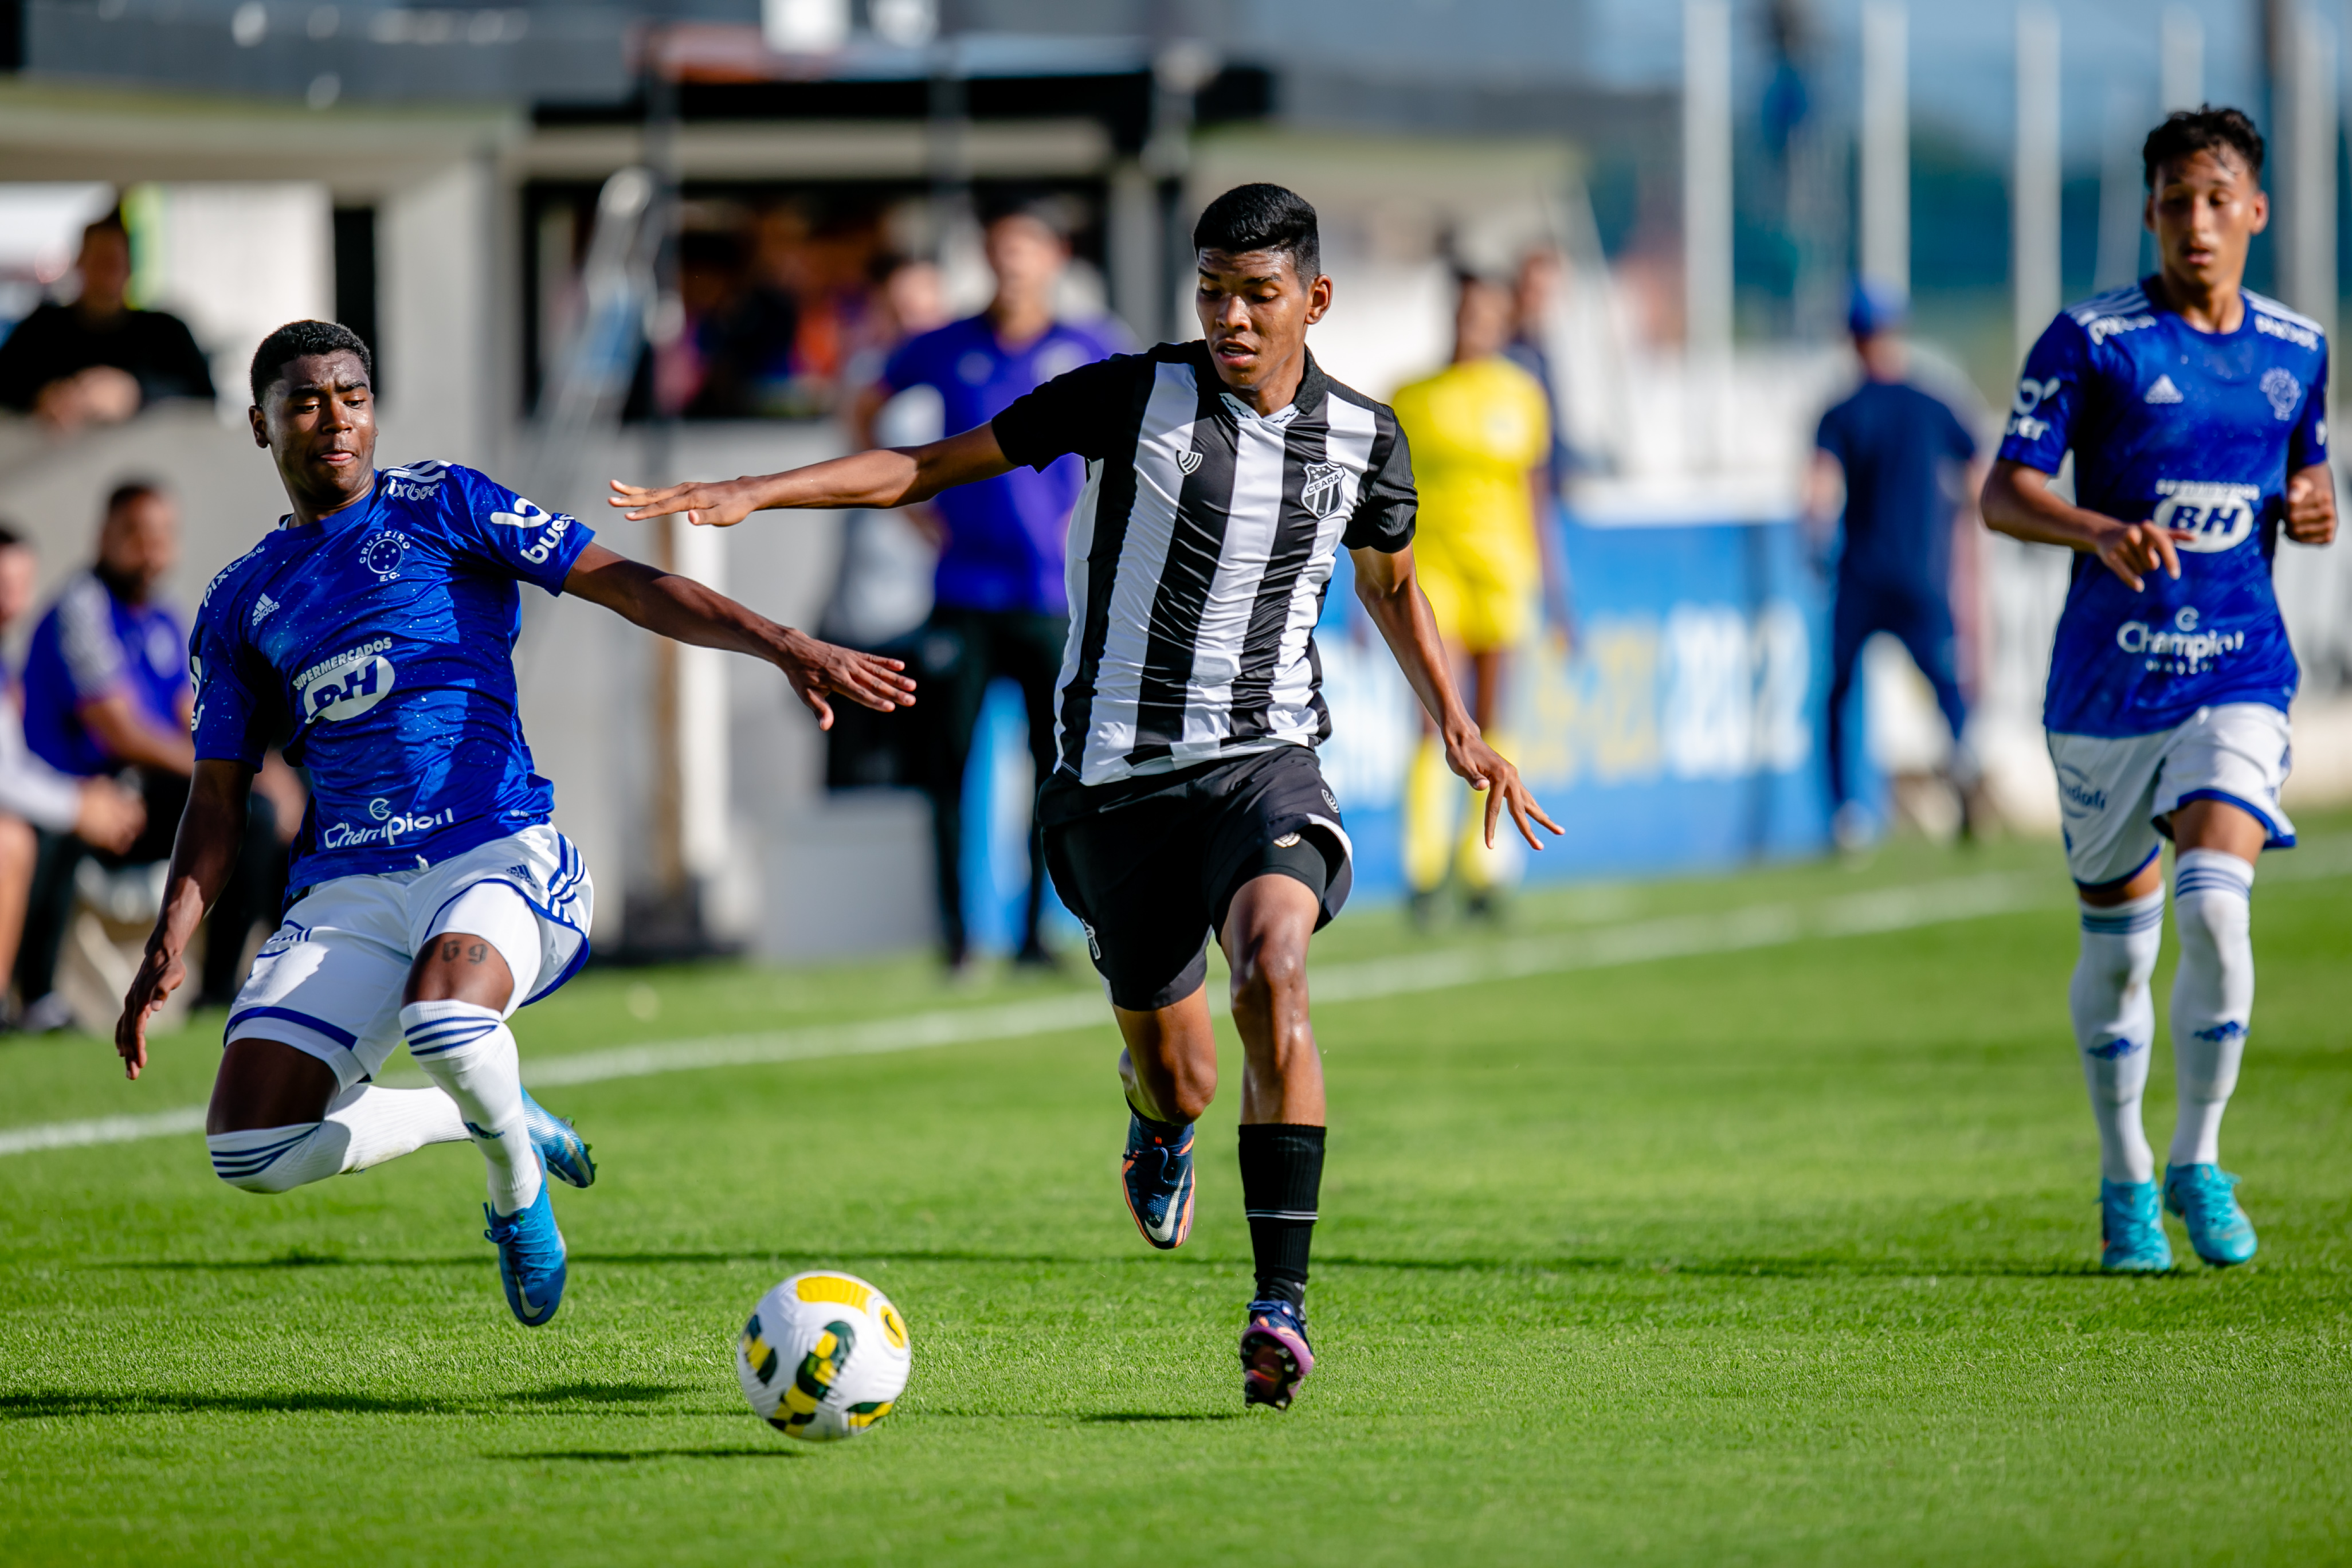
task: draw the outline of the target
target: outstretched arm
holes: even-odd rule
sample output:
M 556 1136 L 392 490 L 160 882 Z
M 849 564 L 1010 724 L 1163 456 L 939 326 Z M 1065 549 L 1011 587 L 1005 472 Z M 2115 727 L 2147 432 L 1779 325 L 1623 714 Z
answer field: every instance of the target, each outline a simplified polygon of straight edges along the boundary
M 146 1031 L 149 1021 L 187 976 L 183 954 L 207 909 L 216 900 L 233 870 L 247 821 L 247 799 L 256 770 L 236 761 L 207 759 L 195 762 L 187 803 L 177 831 L 162 910 L 127 995 L 116 1032 L 116 1046 L 130 1079 L 137 1079 L 147 1062 Z
M 1485 839 L 1491 848 L 1501 812 L 1507 809 L 1516 826 L 1534 849 L 1543 849 L 1531 823 L 1539 823 L 1556 836 L 1564 831 L 1543 812 L 1511 763 L 1488 747 L 1461 700 L 1451 677 L 1448 660 L 1430 607 L 1415 579 L 1412 550 L 1408 547 L 1392 553 L 1365 547 L 1351 551 L 1359 597 L 1383 636 L 1405 677 L 1440 731 L 1449 767 L 1486 795 Z
M 919 447 L 874 449 L 776 474 L 745 477 L 730 481 L 689 482 L 657 489 L 613 481 L 608 503 L 634 520 L 680 513 L 692 524 L 730 527 L 756 510 L 774 509 L 889 509 L 924 501 L 944 489 L 1003 474 L 1015 466 L 1002 451 L 992 424 Z
M 2049 490 L 2051 475 L 2012 460 L 1997 460 L 1984 482 L 1979 500 L 1981 514 L 1990 529 L 2029 542 L 2058 544 L 2096 556 L 2103 564 L 2137 593 L 2144 590 L 2144 577 L 2160 569 L 2176 580 L 2181 575 L 2176 543 L 2195 537 L 2188 531 L 2159 527 L 2152 521 L 2129 523 L 2067 503 Z
M 691 579 L 661 571 L 592 542 L 583 551 L 565 580 L 564 592 L 602 605 L 651 632 L 680 642 L 744 654 L 774 665 L 786 674 L 797 697 L 814 713 L 822 729 L 832 727 L 828 692 L 882 711 L 913 705 L 916 681 L 903 674 L 904 662 L 836 647 L 772 622 Z

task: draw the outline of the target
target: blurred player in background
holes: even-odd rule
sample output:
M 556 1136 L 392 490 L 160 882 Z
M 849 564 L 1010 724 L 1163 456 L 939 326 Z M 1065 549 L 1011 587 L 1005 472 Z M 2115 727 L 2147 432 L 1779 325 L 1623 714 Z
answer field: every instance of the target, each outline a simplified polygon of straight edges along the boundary
M 208 363 L 184 322 L 166 311 L 131 309 L 128 301 L 133 258 L 128 232 L 118 212 L 86 227 L 76 265 L 80 291 L 70 303 L 44 302 L 0 342 L 0 406 L 32 414 L 63 432 L 128 419 L 151 404 L 175 397 L 213 401 L 215 391 Z
M 13 968 L 24 927 L 43 834 L 60 838 L 69 835 L 89 847 L 118 855 L 131 847 L 145 822 L 145 808 L 140 797 L 105 778 L 79 778 L 56 769 L 27 748 L 15 682 L 0 671 L 0 975 Z M 29 541 L 14 527 L 0 522 L 0 636 L 21 618 L 32 602 L 38 564 Z M 12 1010 L 0 1023 L 0 1027 L 16 1027 L 20 1021 Z
M 1848 704 L 1864 644 L 1880 631 L 1895 636 L 1928 682 L 1953 739 L 1948 773 L 1960 800 L 1964 833 L 1975 829 L 1977 773 L 1965 736 L 1968 706 L 1960 685 L 1951 584 L 1956 516 L 1980 476 L 1971 473 L 1978 443 L 1948 404 L 1908 380 L 1903 302 L 1868 284 L 1855 289 L 1848 323 L 1864 377 L 1862 386 L 1822 416 L 1805 499 L 1806 521 L 1818 541 L 1839 526 L 1832 609 L 1832 673 L 1825 724 L 1833 840 L 1847 852 L 1865 848 L 1876 833 L 1872 813 L 1852 795 L 1846 723 Z
M 2288 710 L 2300 677 L 2272 583 L 2277 537 L 2324 546 L 2336 531 L 2325 416 L 2328 348 L 2318 324 L 2242 286 L 2250 241 L 2268 225 L 2262 137 L 2241 111 L 2209 107 L 2170 115 L 2144 142 L 2147 223 L 2157 237 L 2159 270 L 2135 286 L 2095 297 L 2060 314 L 2030 353 L 1982 509 L 1990 527 L 2078 552 L 2053 649 L 2044 714 L 2083 932 L 2069 1002 L 2101 1142 L 2104 1267 L 2126 1272 L 2162 1271 L 2173 1261 L 2159 1206 L 2183 1216 L 2192 1249 L 2211 1265 L 2252 1258 L 2258 1238 L 2219 1162 L 2218 1131 L 2246 1048 L 2254 984 L 2249 899 L 2259 853 L 2295 842 L 2278 796 L 2290 765 Z M 2162 837 L 2173 840 L 2179 963 L 2168 1006 L 2179 1111 L 2159 1192 L 2140 1113 L 2155 1031 L 2151 988 L 2163 925 Z M 2074 455 L 2074 504 L 2053 495 L 2050 482 L 2069 449 Z
M 1071 511 L 1083 482 L 1083 465 L 1066 458 L 1034 472 L 1020 468 L 939 495 L 929 510 L 944 531 L 921 663 L 931 744 L 925 782 L 932 810 L 939 909 L 948 963 L 961 971 L 970 960 L 961 876 L 963 787 L 978 717 L 989 683 L 1002 676 L 1016 682 L 1024 697 L 1034 775 L 1044 781 L 1055 767 L 1052 697 L 1068 623 L 1063 552 Z M 918 335 L 896 350 L 857 405 L 856 429 L 861 446 L 872 445 L 875 418 L 891 397 L 920 385 L 939 394 L 946 431 L 963 431 L 988 420 L 1044 382 L 1117 352 L 1121 345 L 1106 327 L 1057 320 L 1054 297 L 1070 255 L 1064 218 L 1055 204 L 1041 201 L 1009 205 L 992 214 L 984 232 L 985 252 L 997 291 L 984 312 Z M 1016 963 L 1051 963 L 1038 927 L 1046 874 L 1034 816 L 1028 834 L 1031 865 Z
M 16 972 L 27 1029 L 58 1028 L 70 1021 L 70 1009 L 52 989 L 59 951 L 77 899 L 78 868 L 88 856 L 110 871 L 168 858 L 194 759 L 187 731 L 194 700 L 186 665 L 186 624 L 160 591 L 180 559 L 180 517 L 173 496 L 154 481 L 133 479 L 116 485 L 106 501 L 92 565 L 67 579 L 31 637 L 24 672 L 26 740 L 33 752 L 57 769 L 78 777 L 118 776 L 134 782 L 147 806 L 144 828 L 129 847 L 89 843 L 74 833 L 46 837 Z M 248 931 L 255 922 L 275 920 L 283 886 L 285 840 L 301 810 L 302 786 L 281 762 L 268 771 L 230 882 L 215 906 L 203 967 L 200 1005 L 226 1005 L 239 982 Z
M 1569 621 L 1552 516 L 1556 430 L 1550 401 L 1541 383 L 1504 353 L 1517 319 L 1512 291 L 1499 284 L 1465 272 L 1459 276 L 1454 353 L 1449 367 L 1395 394 L 1395 415 L 1410 443 L 1420 499 L 1415 569 L 1461 683 L 1469 689 L 1473 720 L 1502 750 L 1515 749 L 1499 732 L 1509 657 L 1535 632 L 1539 584 L 1555 629 L 1565 635 Z M 1518 866 L 1516 846 L 1508 838 L 1489 847 L 1476 811 L 1463 812 L 1464 796 L 1431 715 L 1423 712 L 1422 739 L 1407 776 L 1404 865 L 1414 915 L 1425 922 L 1449 871 L 1459 872 L 1472 913 L 1486 913 Z
M 293 513 L 213 581 L 197 616 L 194 786 L 177 833 L 163 910 L 126 999 L 115 1042 L 133 1079 L 145 1066 L 147 1021 L 184 978 L 183 951 L 229 875 L 257 767 L 273 742 L 309 772 L 315 792 L 293 866 L 291 903 L 233 1007 L 206 1126 L 211 1160 L 222 1180 L 253 1192 L 277 1192 L 394 1158 L 432 1142 L 473 1140 L 488 1167 L 487 1216 L 510 1310 L 526 1326 L 544 1323 L 560 1306 L 567 1270 L 544 1175 L 585 1187 L 595 1176 L 585 1143 L 523 1091 L 509 1016 L 565 982 L 585 958 L 593 890 L 579 850 L 551 826 L 552 786 L 536 773 L 520 725 L 511 652 L 520 626 L 519 584 L 589 599 L 656 633 L 773 662 L 824 723 L 831 691 L 880 709 L 907 703 L 911 685 L 891 663 L 814 642 L 688 580 L 631 562 L 592 542 L 591 531 L 457 465 L 425 461 L 377 473 L 370 353 L 340 325 L 299 321 L 265 338 L 252 361 L 250 428 L 275 461 Z M 436 1089 L 394 1091 L 372 1081 L 402 1041 Z
M 1213 931 L 1231 963 L 1233 1016 L 1245 1049 L 1239 1159 L 1257 1277 L 1240 1345 L 1246 1402 L 1285 1408 L 1313 1363 L 1303 1305 L 1325 1147 L 1325 1093 L 1305 985 L 1307 942 L 1346 900 L 1351 850 L 1313 748 L 1329 731 L 1311 637 L 1339 549 L 1349 550 L 1360 597 L 1440 730 L 1454 771 L 1486 791 L 1486 832 L 1504 812 L 1531 844 L 1548 819 L 1462 705 L 1413 567 L 1414 494 L 1410 449 L 1389 409 L 1325 376 L 1306 348 L 1307 330 L 1330 305 L 1313 207 L 1282 187 L 1253 184 L 1213 201 L 1194 228 L 1202 341 L 1120 356 L 1059 375 L 981 426 L 915 448 L 865 453 L 781 474 L 650 491 L 615 482 L 613 501 L 636 518 L 682 512 L 693 522 L 727 526 L 762 508 L 900 506 L 1026 466 L 1043 472 L 1074 453 L 1085 459 L 1086 489 L 1070 526 L 1070 631 L 1061 667 L 1057 763 L 1039 794 L 1046 859 L 1064 899 L 1084 922 L 1126 1047 L 1118 1062 L 1131 1115 L 1123 1177 L 1130 1213 L 1150 1246 L 1180 1246 L 1192 1221 L 1194 1126 L 1217 1084 L 1203 938 Z

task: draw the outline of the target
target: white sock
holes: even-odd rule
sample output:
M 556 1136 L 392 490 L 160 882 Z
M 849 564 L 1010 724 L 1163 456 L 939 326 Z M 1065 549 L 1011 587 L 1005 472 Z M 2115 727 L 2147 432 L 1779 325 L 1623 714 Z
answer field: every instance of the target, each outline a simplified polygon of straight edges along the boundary
M 2141 1106 L 2147 1077 L 2154 1024 L 2150 983 L 2160 947 L 2164 897 L 2161 888 L 2145 897 L 2105 909 L 2082 904 L 2080 957 L 2070 985 L 2070 1007 L 2100 1142 L 2103 1179 L 2119 1183 L 2146 1183 L 2153 1178 L 2153 1157 L 2142 1126 Z
M 2175 1056 L 2179 1100 L 2178 1120 L 2167 1162 L 2172 1164 L 2217 1163 L 2220 1123 L 2237 1080 L 2248 1033 L 2255 982 L 2250 935 L 2250 894 L 2255 867 L 2222 850 L 2189 850 L 2177 856 L 2174 910 L 2181 954 L 2170 1001 L 2169 1026 Z
M 438 1089 L 394 1090 L 362 1083 L 335 1097 L 323 1121 L 208 1135 L 207 1142 L 216 1173 L 232 1184 L 257 1193 L 279 1193 L 332 1175 L 366 1169 L 432 1143 L 465 1141 L 468 1135 L 454 1100 Z
M 511 1215 L 535 1203 L 542 1187 L 541 1167 L 528 1133 L 515 1041 L 499 1011 L 458 1000 L 414 1003 L 402 1009 L 399 1019 L 413 1058 L 457 1105 L 467 1128 L 486 1160 L 490 1206 L 496 1214 Z

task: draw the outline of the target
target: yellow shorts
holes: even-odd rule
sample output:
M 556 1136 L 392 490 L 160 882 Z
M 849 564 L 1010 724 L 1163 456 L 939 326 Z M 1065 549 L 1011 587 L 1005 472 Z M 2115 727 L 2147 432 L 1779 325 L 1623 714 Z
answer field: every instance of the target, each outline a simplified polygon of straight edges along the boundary
M 1474 653 L 1514 647 L 1529 639 L 1535 629 L 1535 589 L 1540 563 L 1515 559 L 1518 552 L 1465 552 L 1416 548 L 1416 574 L 1430 602 L 1441 636 Z

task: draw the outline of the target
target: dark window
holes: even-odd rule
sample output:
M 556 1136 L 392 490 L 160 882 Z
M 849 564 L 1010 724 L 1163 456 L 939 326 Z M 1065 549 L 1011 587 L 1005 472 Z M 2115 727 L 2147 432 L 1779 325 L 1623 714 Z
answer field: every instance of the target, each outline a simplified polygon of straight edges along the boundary
M 375 207 L 336 207 L 333 212 L 334 285 L 334 318 L 367 342 L 375 363 L 375 389 L 380 397 L 383 390 L 383 347 L 378 331 L 378 295 Z

